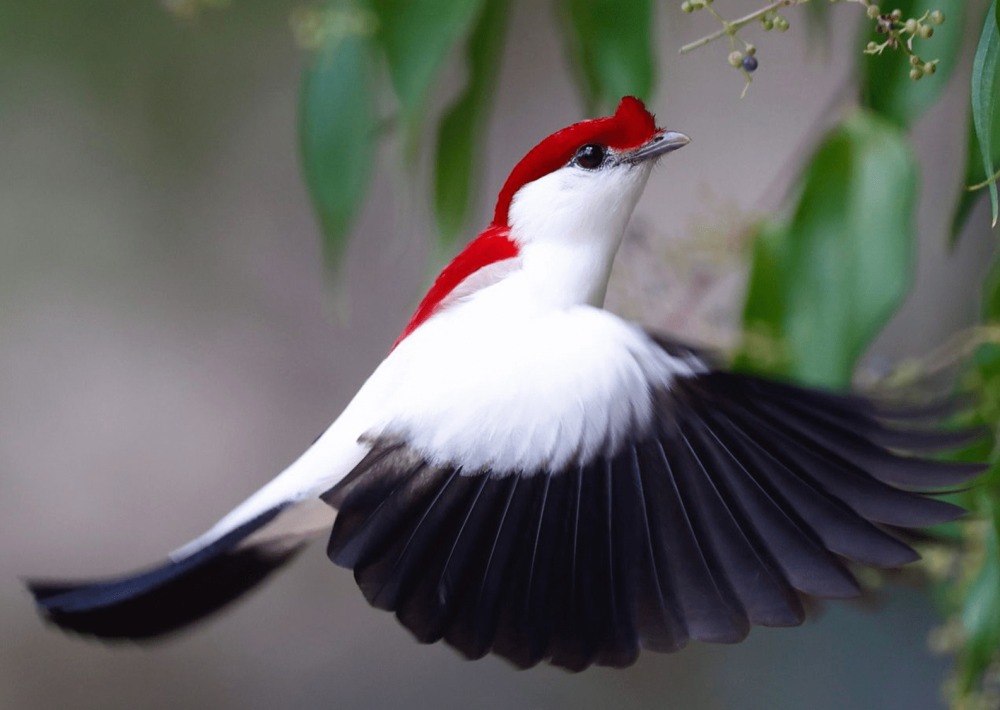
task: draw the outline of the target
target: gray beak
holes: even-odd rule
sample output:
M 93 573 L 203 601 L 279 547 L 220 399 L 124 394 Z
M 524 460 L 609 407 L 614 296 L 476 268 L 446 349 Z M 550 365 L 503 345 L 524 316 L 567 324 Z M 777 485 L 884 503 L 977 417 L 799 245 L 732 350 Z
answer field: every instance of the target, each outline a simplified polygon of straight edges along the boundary
M 627 162 L 637 163 L 656 158 L 685 146 L 691 141 L 687 136 L 678 132 L 666 131 L 661 133 L 626 157 Z

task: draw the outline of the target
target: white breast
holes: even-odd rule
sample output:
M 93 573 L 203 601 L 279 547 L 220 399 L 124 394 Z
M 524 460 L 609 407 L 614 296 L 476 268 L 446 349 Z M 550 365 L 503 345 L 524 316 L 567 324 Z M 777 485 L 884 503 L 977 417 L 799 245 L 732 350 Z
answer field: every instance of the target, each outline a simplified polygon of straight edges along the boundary
M 518 300 L 517 275 L 477 295 L 475 302 L 440 313 L 403 341 L 367 384 L 368 393 L 381 402 L 381 420 L 366 434 L 400 437 L 434 463 L 459 465 L 468 472 L 486 469 L 499 473 L 557 470 L 574 461 L 587 461 L 599 452 L 613 452 L 622 438 L 648 427 L 652 413 L 651 390 L 669 386 L 673 377 L 692 374 L 698 365 L 670 357 L 640 329 L 603 310 L 583 305 L 560 309 L 534 309 L 528 299 Z

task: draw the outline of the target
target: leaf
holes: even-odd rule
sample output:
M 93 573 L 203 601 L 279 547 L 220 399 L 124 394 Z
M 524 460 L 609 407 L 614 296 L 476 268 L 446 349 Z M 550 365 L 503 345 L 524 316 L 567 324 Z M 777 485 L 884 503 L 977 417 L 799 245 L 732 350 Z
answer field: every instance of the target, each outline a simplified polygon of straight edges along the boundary
M 401 104 L 403 124 L 411 138 L 416 133 L 425 102 L 435 79 L 449 54 L 460 40 L 466 36 L 475 18 L 479 15 L 484 0 L 371 0 L 379 22 L 378 40 L 386 57 L 390 78 Z
M 945 14 L 946 22 L 933 28 L 935 34 L 929 39 L 915 38 L 913 46 L 915 52 L 925 61 L 939 59 L 935 74 L 925 76 L 917 82 L 909 77 L 911 66 L 905 53 L 900 50 L 885 49 L 880 56 L 862 55 L 860 59 L 862 103 L 898 125 L 905 127 L 911 126 L 923 111 L 936 101 L 946 86 L 948 76 L 955 66 L 961 47 L 966 0 L 899 0 L 890 6 L 901 9 L 903 18 L 920 18 L 928 10 L 939 9 Z M 875 34 L 873 21 L 864 18 L 861 46 L 870 41 L 883 42 L 886 35 Z
M 467 43 L 466 52 L 469 76 L 464 90 L 446 113 L 438 129 L 435 181 L 435 210 L 439 231 L 444 242 L 451 243 L 467 221 L 477 177 L 474 167 L 478 163 L 477 156 L 494 92 L 509 14 L 510 0 L 487 0 Z
M 952 247 L 957 243 L 968 218 L 979 199 L 987 193 L 981 189 L 975 190 L 966 189 L 970 186 L 983 184 L 988 177 L 984 172 L 981 147 L 977 138 L 975 126 L 970 111 L 968 134 L 968 143 L 965 161 L 965 175 L 960 186 L 958 198 L 953 214 L 949 239 L 949 243 Z M 991 152 L 994 165 L 1000 165 L 1000 121 L 995 121 L 992 126 L 991 145 Z
M 989 501 L 984 501 L 990 523 L 986 533 L 985 548 L 982 567 L 966 594 L 962 617 L 962 624 L 967 635 L 961 654 L 960 666 L 962 693 L 968 693 L 974 689 L 982 675 L 995 659 L 1000 643 L 1000 545 L 997 540 L 1000 527 L 1000 511 Z
M 994 668 L 1000 654 L 1000 451 L 996 434 L 1000 429 L 1000 345 L 994 342 L 980 345 L 973 359 L 974 366 L 963 379 L 963 388 L 974 395 L 975 410 L 967 424 L 981 428 L 990 434 L 950 458 L 959 460 L 990 461 L 991 467 L 970 490 L 964 491 L 962 503 L 969 509 L 968 519 L 987 522 L 987 527 L 966 525 L 962 548 L 964 559 L 956 567 L 963 572 L 957 582 L 965 587 L 960 614 L 964 634 L 963 643 L 956 664 L 959 697 L 970 698 L 991 682 L 983 677 L 988 673 L 995 678 Z M 984 325 L 995 327 L 1000 323 L 1000 258 L 996 258 L 983 284 L 982 321 Z
M 974 60 L 972 74 L 972 116 L 976 135 L 980 148 L 984 175 L 988 177 L 993 176 L 996 171 L 993 155 L 993 132 L 1000 130 L 1000 116 L 996 99 L 1000 86 L 997 65 L 1000 54 L 1000 29 L 998 29 L 997 0 L 994 0 L 987 15 Z M 989 186 L 992 211 L 992 226 L 996 226 L 998 219 L 998 195 L 996 181 L 991 179 Z
M 599 107 L 613 107 L 624 95 L 633 95 L 648 101 L 652 90 L 656 63 L 652 37 L 653 0 L 631 0 L 624 2 L 613 0 L 561 0 L 559 6 L 565 20 L 562 24 L 569 55 L 579 71 L 581 86 L 589 113 L 594 113 Z
M 784 297 L 784 269 L 789 258 L 788 251 L 791 242 L 786 224 L 771 220 L 765 220 L 755 226 L 752 240 L 751 275 L 744 307 L 743 341 L 734 361 L 734 368 L 745 370 L 755 370 L 778 374 L 786 372 L 789 368 L 788 354 L 785 349 L 781 325 L 785 322 L 786 310 L 786 301 Z
M 340 3 L 329 6 L 335 9 L 321 45 L 311 58 L 303 74 L 300 105 L 299 134 L 305 180 L 323 230 L 325 260 L 330 267 L 337 263 L 345 248 L 351 227 L 367 192 L 377 141 L 376 128 L 373 45 L 366 28 L 371 28 L 371 22 L 365 22 L 365 6 L 359 2 Z
M 914 255 L 914 217 L 917 165 L 900 130 L 869 112 L 860 111 L 832 131 L 816 151 L 804 171 L 798 197 L 786 224 L 767 224 L 758 232 L 743 319 L 748 332 L 736 365 L 783 375 L 804 382 L 838 389 L 848 386 L 857 360 L 900 303 L 910 285 Z M 759 356 L 759 334 L 777 357 L 768 362 Z

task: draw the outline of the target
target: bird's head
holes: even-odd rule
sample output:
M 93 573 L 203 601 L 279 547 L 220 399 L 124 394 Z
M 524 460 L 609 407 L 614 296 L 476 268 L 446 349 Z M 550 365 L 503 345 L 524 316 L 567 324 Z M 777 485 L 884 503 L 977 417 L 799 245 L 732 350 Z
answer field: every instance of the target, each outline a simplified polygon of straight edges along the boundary
M 685 135 L 658 128 L 652 115 L 637 98 L 624 97 L 613 116 L 579 122 L 554 133 L 538 144 L 515 166 L 499 194 L 492 223 L 440 273 L 397 341 L 397 345 L 432 315 L 519 271 L 535 286 L 533 298 L 558 305 L 577 303 L 602 303 L 612 261 L 629 218 L 657 158 L 690 142 Z
M 515 166 L 499 194 L 492 224 L 494 228 L 507 228 L 515 241 L 524 244 L 543 239 L 587 238 L 596 235 L 614 239 L 620 235 L 646 183 L 653 165 L 660 156 L 686 145 L 690 140 L 682 134 L 658 128 L 653 115 L 635 97 L 624 97 L 614 115 L 580 122 L 553 133 L 538 144 Z

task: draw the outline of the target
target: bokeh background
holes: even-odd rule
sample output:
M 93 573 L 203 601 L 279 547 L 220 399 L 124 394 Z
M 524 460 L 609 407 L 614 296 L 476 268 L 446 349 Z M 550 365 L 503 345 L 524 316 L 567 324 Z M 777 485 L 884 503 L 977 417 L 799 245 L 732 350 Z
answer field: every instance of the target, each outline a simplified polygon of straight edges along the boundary
M 147 564 L 194 536 L 292 460 L 334 418 L 392 343 L 431 275 L 435 257 L 426 165 L 402 171 L 398 145 L 388 142 L 337 288 L 323 269 L 319 233 L 300 176 L 295 122 L 302 57 L 288 25 L 295 2 L 242 0 L 185 18 L 152 0 L 0 0 L 0 708 L 509 708 L 935 708 L 950 659 L 931 654 L 927 639 L 937 620 L 931 601 L 914 589 L 890 586 L 873 606 L 834 604 L 800 630 L 755 629 L 747 641 L 731 648 L 696 644 L 672 656 L 645 654 L 632 669 L 571 675 L 545 667 L 522 673 L 493 658 L 469 664 L 444 646 L 421 647 L 389 615 L 368 608 L 349 573 L 329 564 L 320 543 L 257 594 L 202 627 L 153 646 L 108 646 L 63 636 L 40 623 L 20 578 L 111 574 Z M 760 42 L 762 66 L 746 99 L 720 45 L 680 58 L 674 49 L 714 28 L 706 18 L 683 16 L 671 1 L 658 7 L 661 78 L 653 108 L 664 125 L 691 134 L 694 143 L 667 159 L 648 185 L 616 271 L 612 299 L 618 310 L 685 337 L 722 345 L 731 342 L 745 282 L 744 228 L 754 215 L 777 206 L 809 148 L 850 102 L 849 80 L 856 57 L 853 12 L 837 12 L 825 43 L 793 19 L 792 32 Z M 914 293 L 865 360 L 871 370 L 925 352 L 976 317 L 978 284 L 994 247 L 982 204 L 956 251 L 943 244 L 965 147 L 967 88 L 962 80 L 915 127 L 915 141 L 923 167 L 920 258 Z M 583 116 L 548 4 L 516 2 L 486 154 L 484 194 L 495 194 L 513 163 L 542 136 Z M 454 91 L 457 69 L 433 101 L 437 111 Z M 485 225 L 492 206 L 484 197 L 474 222 Z

